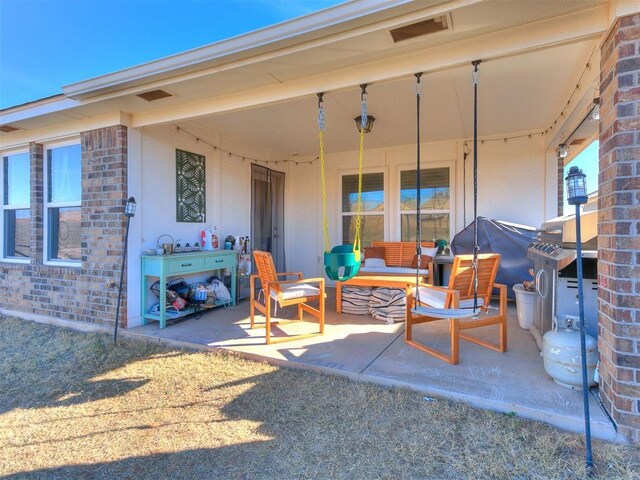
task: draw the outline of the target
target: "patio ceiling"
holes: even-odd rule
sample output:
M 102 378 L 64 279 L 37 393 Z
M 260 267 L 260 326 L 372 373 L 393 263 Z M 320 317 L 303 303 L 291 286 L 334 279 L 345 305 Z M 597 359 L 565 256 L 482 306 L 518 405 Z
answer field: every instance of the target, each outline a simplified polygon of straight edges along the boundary
M 549 127 L 563 108 L 596 45 L 595 39 L 536 51 L 482 63 L 479 87 L 479 135 L 483 137 L 504 136 L 524 132 L 539 132 Z M 179 124 L 195 126 L 201 131 L 214 131 L 241 143 L 267 148 L 282 158 L 313 156 L 317 154 L 317 100 L 314 95 L 296 100 L 201 118 Z M 471 65 L 423 75 L 422 139 L 429 142 L 472 137 L 473 89 L 471 79 Z M 369 113 L 376 118 L 373 130 L 366 138 L 367 148 L 380 148 L 410 144 L 415 141 L 415 78 L 408 77 L 397 80 L 371 84 L 368 88 Z M 326 127 L 326 147 L 328 152 L 357 150 L 358 140 L 354 119 L 360 112 L 360 88 L 356 86 L 325 94 Z M 587 69 L 583 81 L 592 83 L 597 76 L 597 68 Z M 592 99 L 592 88 L 584 95 L 586 104 Z M 590 62 L 598 64 L 597 50 Z

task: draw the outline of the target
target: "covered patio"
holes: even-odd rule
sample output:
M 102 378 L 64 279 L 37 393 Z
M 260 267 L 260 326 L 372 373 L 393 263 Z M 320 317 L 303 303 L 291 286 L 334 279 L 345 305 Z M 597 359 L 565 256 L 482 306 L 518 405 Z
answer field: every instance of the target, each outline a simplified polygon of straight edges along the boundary
M 264 328 L 249 329 L 249 301 L 242 301 L 234 308 L 210 310 L 201 317 L 178 321 L 163 330 L 155 323 L 129 329 L 127 334 L 160 340 L 192 348 L 226 351 L 256 360 L 281 365 L 315 370 L 348 377 L 354 380 L 416 390 L 426 395 L 463 401 L 473 405 L 545 422 L 564 429 L 580 432 L 584 429 L 581 390 L 571 390 L 557 385 L 544 371 L 540 353 L 530 332 L 519 328 L 514 303 L 509 304 L 508 352 L 497 353 L 468 342 L 462 342 L 460 349 L 460 365 L 449 365 L 404 343 L 404 322 L 387 325 L 366 315 L 336 314 L 335 309 L 335 290 L 327 289 L 325 335 L 270 345 L 264 344 Z M 592 394 L 590 400 L 592 433 L 596 438 L 620 440 L 611 422 Z M 448 348 L 447 323 L 415 327 L 414 336 L 444 350 Z M 272 333 L 275 337 L 309 331 L 312 326 L 305 322 L 272 327 Z M 277 319 L 296 318 L 295 306 L 278 310 Z M 495 337 L 494 325 L 476 330 L 480 338 Z
M 566 428 L 581 429 L 580 394 L 555 385 L 544 373 L 536 342 L 516 325 L 512 305 L 508 353 L 499 354 L 465 343 L 458 366 L 450 366 L 405 346 L 402 337 L 403 324 L 383 325 L 370 318 L 336 314 L 328 301 L 326 335 L 315 339 L 272 346 L 263 345 L 260 331 L 248 332 L 248 302 L 159 330 L 157 323 L 141 326 L 156 300 L 145 297 L 148 287 L 140 259 L 166 235 L 186 243 L 200 241 L 203 228 L 216 226 L 220 239 L 250 236 L 252 248 L 272 252 L 278 271 L 300 271 L 306 277 L 323 276 L 323 216 L 327 217 L 331 246 L 350 242 L 357 171 L 361 162 L 368 197 L 362 245 L 375 241 L 414 241 L 406 193 L 416 187 L 408 179 L 416 169 L 416 147 L 420 146 L 422 165 L 434 202 L 420 206 L 428 222 L 422 240 L 451 240 L 474 220 L 474 187 L 477 182 L 477 215 L 534 227 L 563 214 L 565 170 L 577 155 L 599 139 L 598 166 L 588 179 L 589 190 L 598 190 L 597 305 L 602 400 L 625 438 L 640 441 L 638 322 L 640 318 L 638 191 L 638 3 L 622 0 L 450 1 L 356 0 L 311 15 L 166 58 L 63 87 L 61 95 L 1 111 L 1 150 L 29 161 L 30 204 L 11 207 L 30 211 L 30 258 L 3 258 L 0 286 L 13 294 L 0 299 L 3 311 L 104 324 L 119 321 L 131 332 L 207 348 L 221 348 L 271 361 L 322 369 L 380 383 L 401 385 L 547 421 Z M 74 147 L 79 197 L 73 207 L 80 211 L 76 258 L 66 263 L 49 244 L 56 238 L 47 220 L 59 207 L 46 201 L 48 156 L 66 147 Z M 190 220 L 177 214 L 177 204 L 185 198 L 178 189 L 177 152 L 199 159 L 201 176 L 194 188 L 203 200 Z M 361 113 L 360 85 L 368 84 L 368 113 L 377 119 L 360 154 L 354 117 Z M 326 111 L 326 169 L 320 169 L 316 95 L 323 92 Z M 472 64 L 481 60 L 478 90 L 478 144 L 474 147 Z M 611 438 L 614 432 L 599 406 L 592 406 L 596 435 Z M 416 146 L 416 73 L 423 73 L 422 119 Z M 136 214 L 126 228 L 121 208 L 130 195 L 138 201 Z M 205 280 L 202 268 L 170 271 L 190 282 Z M 277 201 L 255 202 L 261 191 L 278 191 Z M 122 246 L 128 243 L 125 276 L 120 281 Z M 599 121 L 583 121 L 597 105 Z M 571 153 L 564 158 L 556 151 L 567 142 Z M 50 286 L 63 276 L 65 284 L 60 291 Z M 478 156 L 476 183 L 472 159 Z M 180 257 L 165 255 L 167 263 Z

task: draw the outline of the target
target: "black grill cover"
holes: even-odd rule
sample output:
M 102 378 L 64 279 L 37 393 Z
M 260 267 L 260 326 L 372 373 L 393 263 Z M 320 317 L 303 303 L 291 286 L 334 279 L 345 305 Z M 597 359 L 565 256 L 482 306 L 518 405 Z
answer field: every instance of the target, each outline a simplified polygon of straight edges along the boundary
M 527 250 L 530 243 L 535 239 L 536 229 L 532 227 L 521 225 L 517 225 L 507 222 L 478 217 L 478 244 L 480 253 L 501 253 L 501 259 L 495 282 L 507 285 L 508 298 L 516 298 L 512 288 L 514 284 L 521 283 L 525 280 L 532 280 L 528 270 L 533 267 L 533 263 L 527 256 Z M 456 235 L 451 242 L 451 249 L 454 254 L 472 254 L 474 241 L 473 236 L 474 224 L 472 223 Z

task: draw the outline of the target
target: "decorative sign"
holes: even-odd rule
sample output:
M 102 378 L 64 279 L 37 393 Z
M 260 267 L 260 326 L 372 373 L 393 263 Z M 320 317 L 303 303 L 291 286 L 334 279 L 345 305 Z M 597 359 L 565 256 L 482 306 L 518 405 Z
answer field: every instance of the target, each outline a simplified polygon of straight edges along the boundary
M 176 204 L 177 208 L 176 213 L 176 218 L 177 222 L 203 223 L 206 219 L 205 215 L 206 211 L 206 187 L 205 164 L 205 157 L 197 154 L 176 149 Z

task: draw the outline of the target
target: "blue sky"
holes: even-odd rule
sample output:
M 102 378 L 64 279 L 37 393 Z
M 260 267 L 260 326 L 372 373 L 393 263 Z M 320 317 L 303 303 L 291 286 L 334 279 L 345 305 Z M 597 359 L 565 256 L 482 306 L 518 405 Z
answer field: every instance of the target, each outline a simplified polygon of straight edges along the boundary
M 171 55 L 303 15 L 344 2 L 342 0 L 86 0 L 0 0 L 0 109 L 61 93 L 63 86 Z
M 580 168 L 586 176 L 586 184 L 588 193 L 596 192 L 598 190 L 599 152 L 599 141 L 594 141 L 564 168 L 564 177 L 566 177 L 570 168 L 576 166 Z M 568 204 L 566 197 L 566 184 L 564 188 L 565 193 L 564 198 L 564 214 L 574 213 L 575 207 Z

